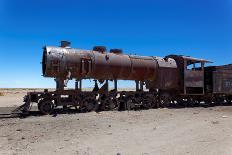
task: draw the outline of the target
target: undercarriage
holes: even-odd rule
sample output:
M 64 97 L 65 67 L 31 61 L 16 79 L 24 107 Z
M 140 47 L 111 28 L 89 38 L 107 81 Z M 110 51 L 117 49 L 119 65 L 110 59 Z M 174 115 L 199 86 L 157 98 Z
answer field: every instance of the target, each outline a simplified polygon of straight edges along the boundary
M 24 98 L 24 104 L 15 110 L 16 111 L 24 114 L 28 114 L 33 104 L 37 104 L 38 110 L 43 114 L 51 114 L 57 109 L 74 109 L 80 112 L 84 112 L 97 111 L 95 112 L 104 111 L 109 111 L 116 110 L 120 111 L 127 110 L 137 110 L 157 108 L 171 108 L 192 107 L 196 107 L 201 106 L 205 107 L 221 105 L 232 105 L 232 97 L 218 94 L 219 95 L 212 94 L 207 96 L 191 95 L 168 95 L 164 95 L 158 91 L 148 92 L 150 91 L 117 91 L 113 90 L 106 93 L 102 93 L 91 91 L 68 90 L 56 91 L 49 91 L 45 90 L 44 92 L 29 92 Z

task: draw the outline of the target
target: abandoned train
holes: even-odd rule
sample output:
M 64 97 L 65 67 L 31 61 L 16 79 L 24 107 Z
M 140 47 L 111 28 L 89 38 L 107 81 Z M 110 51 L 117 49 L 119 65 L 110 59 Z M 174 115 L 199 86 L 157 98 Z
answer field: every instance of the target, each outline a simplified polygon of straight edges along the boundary
M 106 110 L 121 110 L 144 109 L 173 106 L 197 106 L 204 105 L 211 106 L 221 104 L 231 104 L 232 100 L 232 65 L 216 66 L 209 66 L 205 67 L 205 64 L 211 62 L 206 60 L 194 58 L 187 56 L 173 55 L 169 55 L 163 58 L 154 56 L 145 56 L 129 55 L 123 54 L 121 49 L 111 49 L 108 53 L 105 47 L 101 46 L 94 47 L 93 50 L 85 50 L 70 48 L 70 42 L 62 41 L 60 47 L 45 46 L 43 49 L 42 68 L 43 76 L 48 77 L 55 78 L 56 84 L 56 90 L 52 91 L 44 90 L 44 92 L 28 92 L 24 99 L 26 103 L 20 108 L 24 112 L 28 112 L 33 102 L 38 103 L 38 109 L 44 114 L 51 114 L 55 108 L 60 107 L 67 108 L 74 107 L 81 111 Z M 119 91 L 117 87 L 117 80 L 131 80 L 135 81 L 135 91 Z M 82 79 L 94 79 L 95 83 L 93 90 L 87 91 L 82 90 Z M 67 83 L 70 79 L 75 79 L 75 89 L 64 89 Z M 114 81 L 114 89 L 109 90 L 109 81 Z M 99 83 L 103 85 L 99 89 Z

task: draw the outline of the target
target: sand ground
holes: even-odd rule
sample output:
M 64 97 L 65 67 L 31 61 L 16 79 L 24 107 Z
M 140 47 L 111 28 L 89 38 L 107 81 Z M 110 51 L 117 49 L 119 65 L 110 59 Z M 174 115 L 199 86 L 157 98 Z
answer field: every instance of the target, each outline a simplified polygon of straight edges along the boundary
M 179 155 L 184 154 L 203 154 L 216 155 L 221 154 L 232 155 L 232 107 L 228 106 L 222 107 L 198 108 L 166 109 L 155 109 L 139 111 L 132 111 L 116 112 L 118 111 L 94 113 L 59 114 L 55 117 L 49 116 L 31 116 L 23 119 L 17 118 L 0 118 L 0 154 L 59 154 L 94 155 L 98 154 L 107 155 L 116 155 L 117 153 L 123 155 L 144 155 L 175 154 Z M 0 96 L 0 113 L 5 113 L 18 105 L 22 104 L 22 98 L 25 94 L 27 90 L 23 91 L 13 91 L 5 92 L 5 96 Z

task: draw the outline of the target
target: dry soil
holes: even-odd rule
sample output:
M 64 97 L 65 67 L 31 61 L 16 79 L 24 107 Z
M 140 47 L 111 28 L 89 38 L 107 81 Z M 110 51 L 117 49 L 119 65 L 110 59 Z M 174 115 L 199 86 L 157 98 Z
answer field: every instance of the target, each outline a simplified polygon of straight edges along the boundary
M 175 154 L 179 155 L 183 154 L 200 154 L 217 155 L 219 154 L 232 155 L 232 107 L 228 106 L 222 107 L 198 108 L 166 109 L 157 109 L 138 111 L 132 111 L 116 112 L 118 111 L 94 113 L 59 114 L 55 117 L 49 116 L 31 116 L 23 119 L 17 118 L 0 118 L 0 154 L 42 154 L 46 155 L 55 154 L 98 155 L 114 155 L 118 154 L 123 155 L 158 155 L 162 154 L 169 155 Z M 18 90 L 5 92 L 5 96 L 0 96 L 0 113 L 7 113 L 16 106 L 22 104 L 22 98 L 27 92 Z

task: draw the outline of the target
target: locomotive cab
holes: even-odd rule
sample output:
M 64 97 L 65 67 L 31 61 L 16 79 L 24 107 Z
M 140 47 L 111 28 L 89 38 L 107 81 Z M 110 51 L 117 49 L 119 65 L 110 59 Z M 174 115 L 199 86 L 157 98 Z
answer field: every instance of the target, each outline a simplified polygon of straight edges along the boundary
M 182 56 L 184 61 L 184 86 L 183 90 L 185 95 L 189 95 L 187 94 L 193 95 L 191 94 L 198 95 L 204 95 L 204 66 L 206 62 L 210 62 L 209 61 L 201 59 L 198 59 L 190 57 Z
M 204 67 L 205 63 L 211 62 L 210 61 L 202 59 L 195 58 L 186 56 L 170 55 L 167 57 L 170 57 L 176 60 L 179 70 L 180 79 L 180 84 L 179 88 L 183 95 L 203 95 L 205 94 L 204 87 Z

